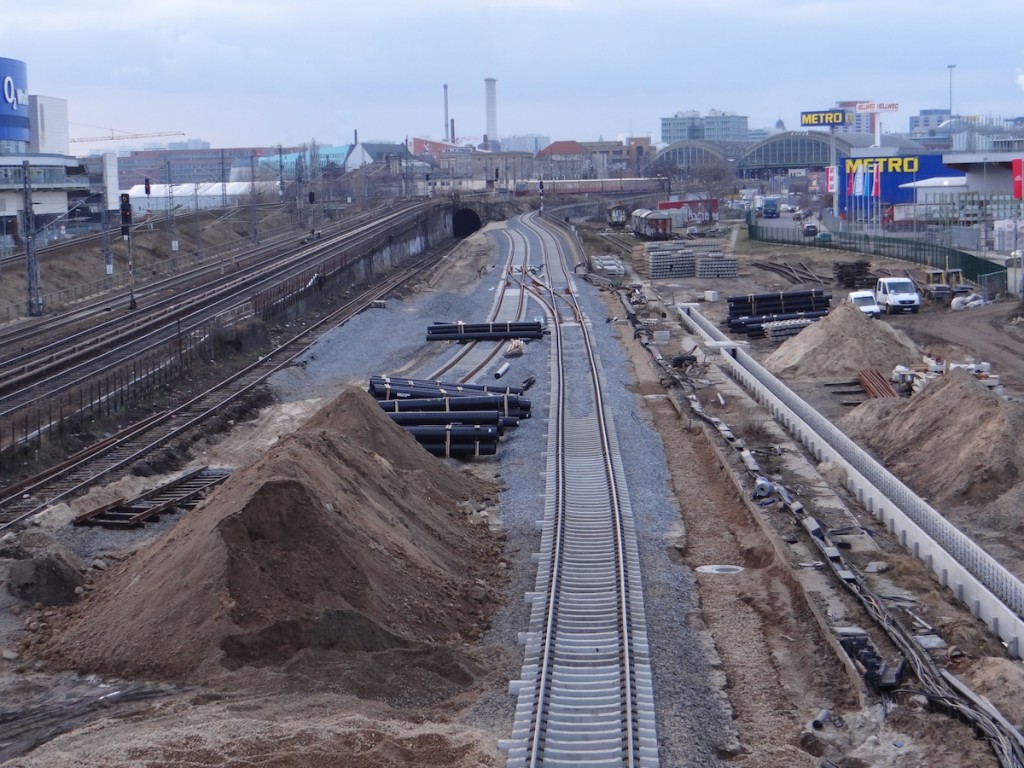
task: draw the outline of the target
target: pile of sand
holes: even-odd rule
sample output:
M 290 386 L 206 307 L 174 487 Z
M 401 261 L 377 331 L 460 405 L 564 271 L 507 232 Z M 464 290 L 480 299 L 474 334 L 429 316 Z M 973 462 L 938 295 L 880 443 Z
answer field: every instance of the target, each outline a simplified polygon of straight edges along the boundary
M 767 369 L 778 376 L 791 378 L 854 375 L 861 369 L 875 369 L 887 374 L 898 365 L 915 365 L 920 363 L 922 355 L 919 349 L 909 337 L 885 323 L 870 318 L 849 302 L 842 302 L 827 315 L 785 341 L 765 359 L 764 364 Z
M 362 658 L 359 686 L 388 688 L 387 672 L 420 660 L 432 673 L 415 678 L 428 687 L 450 682 L 466 683 L 473 674 L 452 661 L 451 649 L 481 634 L 494 607 L 490 586 L 500 546 L 484 525 L 468 525 L 464 501 L 494 499 L 496 487 L 454 469 L 424 452 L 406 432 L 392 423 L 365 392 L 350 388 L 316 414 L 302 429 L 284 438 L 249 466 L 238 470 L 167 536 L 101 575 L 86 599 L 71 608 L 42 645 L 42 657 L 52 665 L 126 677 L 204 681 L 240 668 L 313 669 L 326 676 L 325 654 Z M 374 669 L 373 653 L 392 653 L 392 660 Z
M 885 465 L 918 493 L 938 507 L 986 503 L 1013 491 L 1021 479 L 1019 467 L 1024 466 L 1024 415 L 1019 404 L 1004 400 L 963 369 L 955 369 L 930 383 L 918 394 L 908 399 L 877 399 L 864 402 L 840 420 L 839 426 L 850 436 L 876 453 Z

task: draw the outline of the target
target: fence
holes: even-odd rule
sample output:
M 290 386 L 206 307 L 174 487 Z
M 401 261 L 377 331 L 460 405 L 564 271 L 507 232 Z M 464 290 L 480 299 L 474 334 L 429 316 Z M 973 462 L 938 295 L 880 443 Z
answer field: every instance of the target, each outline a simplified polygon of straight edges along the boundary
M 340 255 L 253 296 L 252 300 L 219 315 L 188 327 L 179 327 L 174 338 L 154 345 L 82 385 L 51 396 L 46 406 L 27 410 L 5 426 L 0 437 L 0 474 L 9 475 L 21 472 L 27 459 L 47 448 L 63 452 L 108 420 L 181 381 L 198 367 L 216 358 L 218 330 L 234 324 L 245 317 L 256 316 L 269 324 L 289 315 L 300 313 L 311 304 L 319 304 L 339 283 L 348 259 Z
M 982 276 L 1002 272 L 1005 292 L 1005 267 L 991 261 L 963 251 L 937 244 L 909 238 L 888 237 L 870 233 L 830 232 L 831 242 L 819 242 L 816 238 L 803 235 L 802 228 L 797 226 L 774 226 L 752 223 L 748 219 L 748 233 L 750 240 L 810 246 L 868 254 L 884 258 L 905 261 L 931 268 L 943 270 L 960 269 L 964 278 L 978 284 Z

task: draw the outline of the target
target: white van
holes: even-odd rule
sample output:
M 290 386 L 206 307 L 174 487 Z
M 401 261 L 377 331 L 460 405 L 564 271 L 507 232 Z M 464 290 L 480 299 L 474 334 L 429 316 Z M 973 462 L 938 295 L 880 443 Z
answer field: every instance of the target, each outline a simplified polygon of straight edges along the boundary
M 888 314 L 899 311 L 908 311 L 915 314 L 920 310 L 921 300 L 913 281 L 907 277 L 882 277 L 877 280 L 874 291 L 875 300 L 882 311 Z
M 862 312 L 872 318 L 880 318 L 882 311 L 877 302 L 874 293 L 870 290 L 857 290 L 849 293 L 847 299 L 851 303 L 858 307 Z

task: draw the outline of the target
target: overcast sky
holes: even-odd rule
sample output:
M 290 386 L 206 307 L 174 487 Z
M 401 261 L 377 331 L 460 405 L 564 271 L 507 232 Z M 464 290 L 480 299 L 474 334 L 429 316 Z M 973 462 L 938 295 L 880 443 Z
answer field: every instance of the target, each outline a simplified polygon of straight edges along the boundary
M 486 129 L 485 77 L 496 78 L 498 136 L 540 133 L 553 139 L 608 140 L 643 134 L 660 143 L 660 119 L 681 111 L 716 109 L 748 116 L 750 128 L 770 127 L 780 117 L 790 129 L 798 128 L 799 112 L 824 109 L 843 99 L 900 102 L 900 112 L 883 117 L 883 131 L 907 131 L 908 117 L 921 109 L 949 107 L 951 63 L 954 111 L 1003 117 L 1024 115 L 1024 51 L 1018 30 L 1022 0 L 990 0 L 974 5 L 957 0 L 757 0 L 424 0 L 381 0 L 355 3 L 324 0 L 174 0 L 158 3 L 115 0 L 40 0 L 3 4 L 0 55 L 27 63 L 29 93 L 67 99 L 71 137 L 97 136 L 111 129 L 135 133 L 178 131 L 221 147 L 351 143 L 355 130 L 362 141 L 444 138 L 444 83 L 448 84 L 449 113 L 459 138 L 479 142 Z M 72 144 L 73 152 L 118 148 L 116 141 L 96 145 Z

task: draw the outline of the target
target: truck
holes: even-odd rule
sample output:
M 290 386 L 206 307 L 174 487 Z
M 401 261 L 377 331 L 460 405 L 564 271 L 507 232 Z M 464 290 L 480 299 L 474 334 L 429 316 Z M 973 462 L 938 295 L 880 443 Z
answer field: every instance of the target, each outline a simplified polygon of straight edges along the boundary
M 921 299 L 914 282 L 908 277 L 879 277 L 876 282 L 874 289 L 874 298 L 881 311 L 888 315 L 894 312 L 905 312 L 918 313 L 921 305 Z
M 850 292 L 847 298 L 848 302 L 853 304 L 869 317 L 877 319 L 881 316 L 881 310 L 875 298 L 874 292 L 870 290 L 856 290 Z
M 765 219 L 772 218 L 779 218 L 780 212 L 780 203 L 779 198 L 773 197 L 765 197 L 763 204 L 763 216 Z

